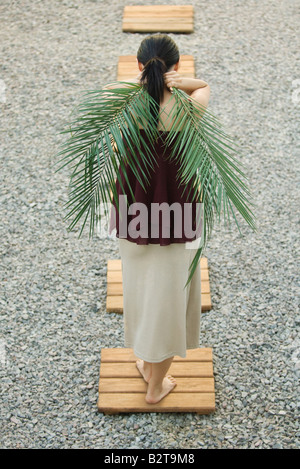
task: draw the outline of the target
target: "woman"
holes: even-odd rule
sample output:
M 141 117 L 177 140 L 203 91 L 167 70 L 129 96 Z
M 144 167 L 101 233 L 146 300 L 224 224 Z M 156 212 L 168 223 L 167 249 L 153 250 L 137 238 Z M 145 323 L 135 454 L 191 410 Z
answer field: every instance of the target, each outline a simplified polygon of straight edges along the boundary
M 174 388 L 176 381 L 167 373 L 176 354 L 185 358 L 187 348 L 198 348 L 201 305 L 199 260 L 211 235 L 215 218 L 219 221 L 223 210 L 225 222 L 230 222 L 231 213 L 241 232 L 234 210 L 238 212 L 252 229 L 256 231 L 255 217 L 251 209 L 251 193 L 243 179 L 247 179 L 239 161 L 240 151 L 233 138 L 224 131 L 217 118 L 206 109 L 210 92 L 208 84 L 201 80 L 181 77 L 179 73 L 179 51 L 173 40 L 165 34 L 155 34 L 145 38 L 138 49 L 137 58 L 140 74 L 135 83 L 120 82 L 101 89 L 87 91 L 88 98 L 80 104 L 78 117 L 62 133 L 72 134 L 57 155 L 62 155 L 63 166 L 72 164 L 69 199 L 66 205 L 70 210 L 65 218 L 74 218 L 68 228 L 70 232 L 83 218 L 81 234 L 90 215 L 90 237 L 101 220 L 99 209 L 102 203 L 112 207 L 111 230 L 116 225 L 122 262 L 125 336 L 125 346 L 132 348 L 138 358 L 137 366 L 148 385 L 146 401 L 151 404 L 159 402 Z
M 183 232 L 176 233 L 175 215 L 167 211 L 159 219 L 156 236 L 152 236 L 148 229 L 153 227 L 152 207 L 167 203 L 169 208 L 174 204 L 183 209 L 185 203 L 192 202 L 187 193 L 180 188 L 176 180 L 177 166 L 174 160 L 168 161 L 168 148 L 164 148 L 164 138 L 172 124 L 170 120 L 174 103 L 172 96 L 172 88 L 182 89 L 205 108 L 208 104 L 210 92 L 209 85 L 202 80 L 182 77 L 178 72 L 180 56 L 177 45 L 167 34 L 155 34 L 147 37 L 142 41 L 137 54 L 138 67 L 141 73 L 136 81 L 145 86 L 148 92 L 158 105 L 152 110 L 161 137 L 155 144 L 155 149 L 157 165 L 151 174 L 150 185 L 147 191 L 143 190 L 132 171 L 127 171 L 127 176 L 135 195 L 135 202 L 142 204 L 149 210 L 147 217 L 148 225 L 144 233 L 137 229 L 137 223 L 133 224 L 134 218 L 126 213 L 127 228 L 135 226 L 121 236 L 119 214 L 117 210 L 116 221 L 117 234 L 122 262 L 124 307 L 125 345 L 133 349 L 138 359 L 136 364 L 139 371 L 148 385 L 146 397 L 147 403 L 154 404 L 163 399 L 176 385 L 176 381 L 171 375 L 167 374 L 175 355 L 186 357 L 186 349 L 198 348 L 201 305 L 200 268 L 199 262 L 189 286 L 184 288 L 188 278 L 188 270 L 196 250 L 191 248 L 189 243 L 198 236 L 189 239 Z M 127 182 L 120 167 L 121 179 L 125 189 L 121 189 L 121 184 L 117 182 L 118 196 L 126 196 L 129 206 L 134 203 Z M 186 220 L 182 209 L 182 217 L 179 226 L 184 227 Z M 140 125 L 140 130 L 146 146 L 147 140 Z M 178 127 L 178 131 L 184 130 Z

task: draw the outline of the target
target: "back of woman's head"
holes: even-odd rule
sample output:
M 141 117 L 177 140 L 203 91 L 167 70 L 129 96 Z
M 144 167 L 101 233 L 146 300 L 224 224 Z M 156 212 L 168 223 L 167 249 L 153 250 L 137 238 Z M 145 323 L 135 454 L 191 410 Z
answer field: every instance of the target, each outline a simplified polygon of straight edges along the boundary
M 144 66 L 141 76 L 140 81 L 157 104 L 153 113 L 157 119 L 160 100 L 163 98 L 164 90 L 164 81 L 163 74 L 167 72 L 169 68 L 176 64 L 179 60 L 180 56 L 178 48 L 172 38 L 165 34 L 159 34 L 161 33 L 152 35 L 146 37 L 141 43 L 137 53 L 137 58 Z

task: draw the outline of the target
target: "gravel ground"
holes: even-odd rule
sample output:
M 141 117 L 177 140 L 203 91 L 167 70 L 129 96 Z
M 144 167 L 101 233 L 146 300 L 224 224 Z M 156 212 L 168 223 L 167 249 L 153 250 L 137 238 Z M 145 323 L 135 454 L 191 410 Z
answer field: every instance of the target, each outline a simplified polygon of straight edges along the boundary
M 217 227 L 205 254 L 209 260 L 213 309 L 202 315 L 202 330 L 199 345 L 213 347 L 216 384 L 216 412 L 208 416 L 189 414 L 124 414 L 105 416 L 96 408 L 101 347 L 123 347 L 122 315 L 106 313 L 106 259 L 120 257 L 115 239 L 88 239 L 88 233 L 78 240 L 78 233 L 67 233 L 63 215 L 63 205 L 67 199 L 68 169 L 54 174 L 55 153 L 64 136 L 58 135 L 84 90 L 97 88 L 115 79 L 118 55 L 135 53 L 144 34 L 121 33 L 121 20 L 125 0 L 84 1 L 68 0 L 1 0 L 0 36 L 2 60 L 0 65 L 1 153 L 1 223 L 0 227 L 1 317 L 0 350 L 1 392 L 1 448 L 299 448 L 297 401 L 300 371 L 299 334 L 299 277 L 296 262 L 299 257 L 299 157 L 296 134 L 299 127 L 300 77 L 297 62 L 299 55 L 299 14 L 296 1 L 254 0 L 203 1 L 189 0 L 195 7 L 195 31 L 192 35 L 173 34 L 182 54 L 194 54 L 198 76 L 211 85 L 210 108 L 244 147 L 243 159 L 257 206 L 259 230 L 256 234 L 241 222 L 244 238 L 240 237 L 237 228 Z M 182 0 L 166 0 L 171 4 L 182 4 Z M 151 4 L 160 4 L 162 0 L 152 0 Z

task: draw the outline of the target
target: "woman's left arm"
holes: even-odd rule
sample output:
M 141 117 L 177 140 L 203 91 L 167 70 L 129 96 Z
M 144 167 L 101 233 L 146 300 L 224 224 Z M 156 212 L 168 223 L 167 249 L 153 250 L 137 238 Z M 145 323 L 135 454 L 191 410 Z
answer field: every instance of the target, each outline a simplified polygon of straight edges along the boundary
M 167 87 L 171 89 L 174 87 L 180 89 L 184 91 L 188 94 L 194 99 L 202 105 L 206 107 L 208 103 L 210 95 L 210 89 L 209 85 L 204 81 L 196 78 L 182 77 L 179 73 L 175 71 L 171 71 L 164 74 L 164 80 Z

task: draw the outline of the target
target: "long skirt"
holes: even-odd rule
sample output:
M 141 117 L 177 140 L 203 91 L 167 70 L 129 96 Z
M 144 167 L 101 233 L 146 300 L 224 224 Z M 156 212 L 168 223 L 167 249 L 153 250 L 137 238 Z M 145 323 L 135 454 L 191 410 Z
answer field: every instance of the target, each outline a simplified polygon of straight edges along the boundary
M 199 347 L 201 304 L 201 287 L 200 266 L 199 262 L 190 283 L 185 287 L 189 274 L 189 267 L 196 252 L 195 248 L 188 248 L 189 243 L 175 243 L 164 247 L 157 244 L 140 245 L 119 237 L 119 247 L 122 264 L 123 288 L 123 308 L 125 347 L 132 348 L 136 356 L 148 362 L 159 362 L 176 355 L 186 358 L 186 350 Z

